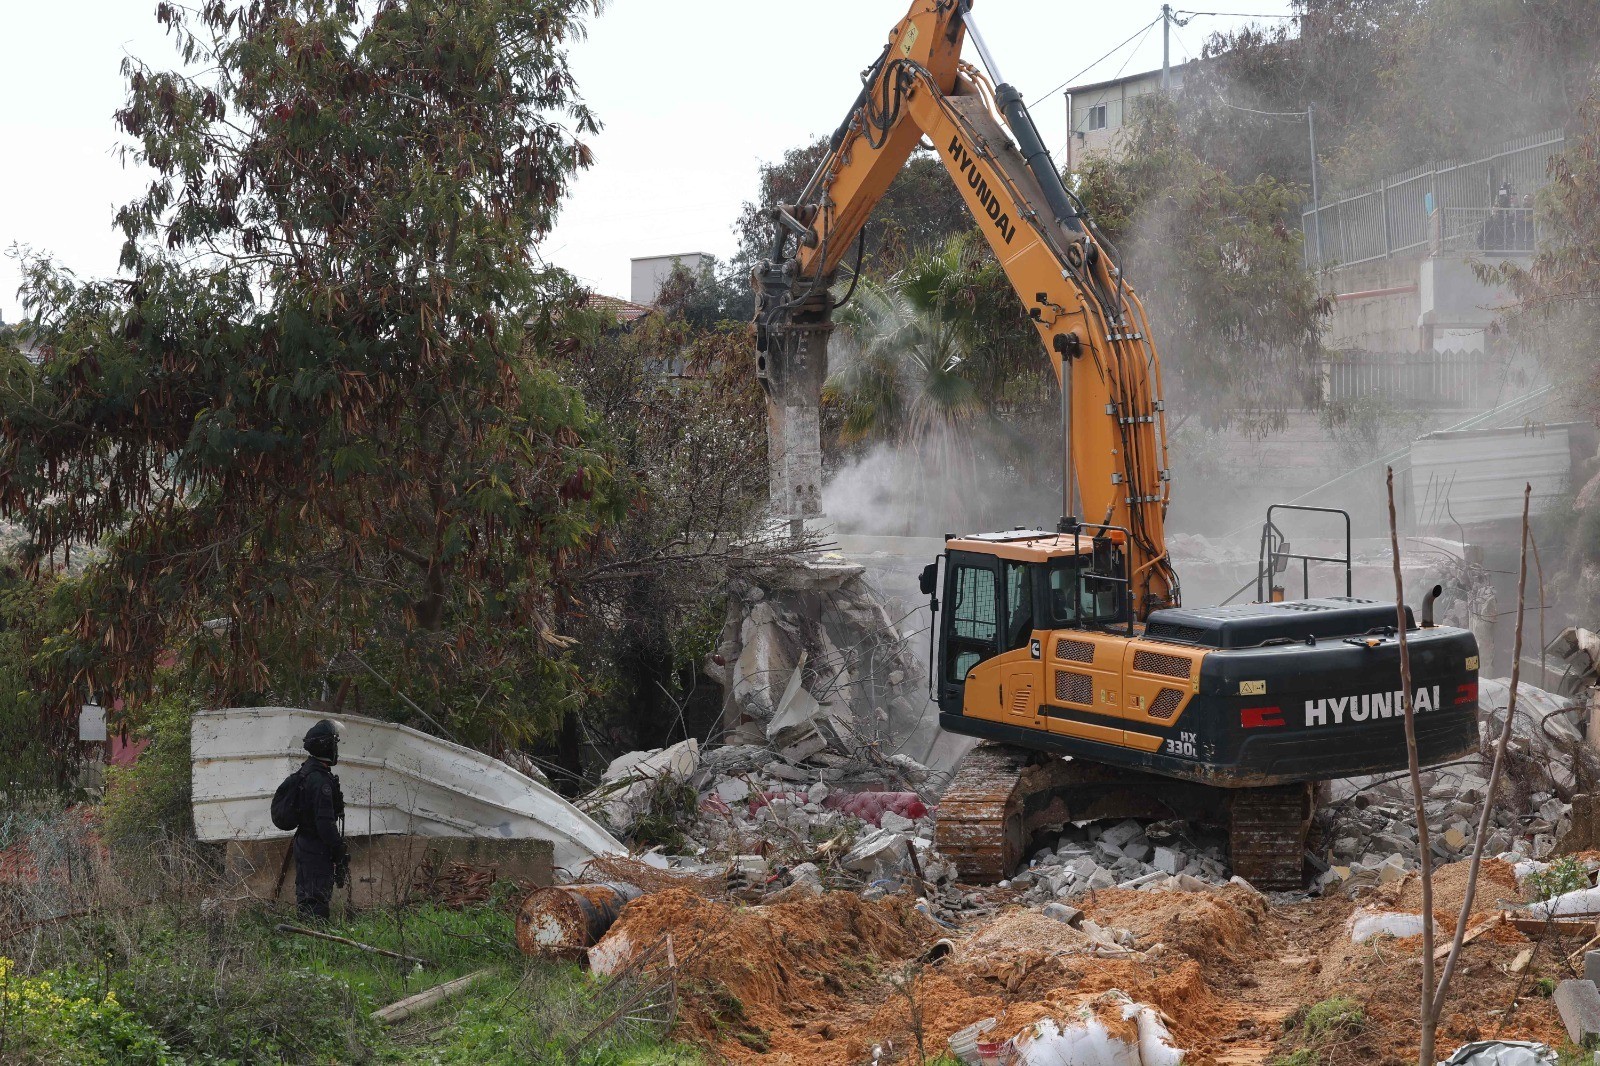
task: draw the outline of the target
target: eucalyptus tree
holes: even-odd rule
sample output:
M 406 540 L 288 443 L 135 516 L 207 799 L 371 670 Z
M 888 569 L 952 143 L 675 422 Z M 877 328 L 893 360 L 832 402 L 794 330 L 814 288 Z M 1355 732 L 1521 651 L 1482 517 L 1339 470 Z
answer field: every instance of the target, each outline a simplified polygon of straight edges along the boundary
M 578 395 L 541 364 L 541 354 L 564 342 L 564 305 L 534 254 L 574 173 L 588 164 L 596 120 L 579 96 L 565 53 L 601 0 L 206 0 L 195 8 L 162 1 L 155 10 L 180 52 L 175 70 L 126 61 L 127 103 L 116 115 L 129 155 L 153 173 L 148 190 L 116 216 L 124 242 L 120 277 L 85 281 L 41 258 L 29 263 L 23 292 L 34 359 L 10 346 L 0 379 L 0 515 L 25 526 L 34 565 L 87 557 L 87 570 L 64 586 L 73 625 L 45 649 L 61 706 L 90 694 L 138 700 L 167 663 L 214 701 L 316 697 L 431 718 L 458 734 L 525 737 L 552 725 L 576 679 L 562 649 L 560 613 L 572 605 L 565 579 L 590 553 L 602 525 L 619 512 L 608 456 Z

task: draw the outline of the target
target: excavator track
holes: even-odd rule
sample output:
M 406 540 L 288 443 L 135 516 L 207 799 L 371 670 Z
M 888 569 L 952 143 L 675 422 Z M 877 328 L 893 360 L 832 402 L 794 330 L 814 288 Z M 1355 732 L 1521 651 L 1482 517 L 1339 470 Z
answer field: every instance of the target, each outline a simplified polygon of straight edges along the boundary
M 1309 784 L 1227 790 L 1097 763 L 1056 757 L 1018 747 L 984 741 L 972 749 L 959 763 L 939 805 L 934 839 L 939 852 L 954 863 L 963 881 L 991 884 L 1011 876 L 1023 860 L 1035 831 L 1059 827 L 1070 821 L 1134 818 L 1150 819 L 1179 818 L 1228 828 L 1233 871 L 1263 890 L 1301 889 L 1305 840 L 1313 808 L 1313 787 Z
M 991 884 L 1009 877 L 1021 861 L 1026 842 L 1022 819 L 1022 774 L 1034 756 L 1026 750 L 993 743 L 980 743 L 964 756 L 939 803 L 935 831 L 935 845 L 941 854 L 954 863 L 962 880 Z
M 1234 874 L 1243 878 L 1259 889 L 1276 890 L 1296 890 L 1303 887 L 1305 842 L 1314 808 L 1314 787 L 1310 782 L 1236 790 L 1231 796 L 1229 826 L 1229 855 Z

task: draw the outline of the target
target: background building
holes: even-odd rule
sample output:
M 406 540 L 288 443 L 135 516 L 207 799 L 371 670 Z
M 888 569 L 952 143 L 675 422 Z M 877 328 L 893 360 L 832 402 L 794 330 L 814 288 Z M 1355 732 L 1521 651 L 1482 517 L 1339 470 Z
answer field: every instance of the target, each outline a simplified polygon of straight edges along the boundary
M 1141 98 L 1161 90 L 1162 71 L 1158 69 L 1103 81 L 1073 86 L 1065 90 L 1068 125 L 1070 132 L 1066 169 L 1076 169 L 1086 159 L 1096 155 L 1118 155 L 1122 127 L 1130 120 Z M 1189 63 L 1172 65 L 1169 72 L 1169 85 L 1172 90 L 1181 89 Z

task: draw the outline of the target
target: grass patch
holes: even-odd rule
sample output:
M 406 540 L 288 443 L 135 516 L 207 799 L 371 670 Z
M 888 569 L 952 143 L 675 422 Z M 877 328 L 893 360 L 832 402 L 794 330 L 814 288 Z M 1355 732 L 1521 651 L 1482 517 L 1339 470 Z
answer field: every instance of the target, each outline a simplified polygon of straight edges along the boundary
M 1285 1032 L 1299 1045 L 1295 1049 L 1269 1060 L 1269 1066 L 1316 1066 L 1327 1058 L 1326 1053 L 1331 1047 L 1360 1033 L 1366 1028 L 1367 1020 L 1364 1009 L 1358 1001 L 1344 997 L 1334 997 L 1300 1008 L 1284 1021 Z
M 588 1066 L 700 1066 L 698 1052 L 647 1032 L 607 1033 L 585 1040 L 620 1004 L 618 988 L 574 966 L 526 959 L 515 949 L 513 919 L 505 907 L 490 904 L 458 910 L 423 905 L 369 912 L 329 923 L 326 932 L 426 960 L 427 968 L 334 943 L 276 930 L 277 922 L 298 919 L 271 911 L 248 911 L 229 917 L 202 908 L 148 907 L 120 917 L 62 925 L 48 953 L 51 969 L 13 978 L 13 989 L 46 987 L 69 992 L 74 1011 L 46 1024 L 47 1014 L 10 1026 L 11 1050 L 28 1046 L 31 1057 L 0 1061 L 82 1062 L 99 1066 L 246 1066 L 258 1063 L 384 1063 L 441 1066 L 519 1066 L 531 1062 Z M 370 1020 L 372 1010 L 479 969 L 490 973 L 465 992 L 391 1028 Z M 0 1040 L 7 1035 L 0 1008 Z

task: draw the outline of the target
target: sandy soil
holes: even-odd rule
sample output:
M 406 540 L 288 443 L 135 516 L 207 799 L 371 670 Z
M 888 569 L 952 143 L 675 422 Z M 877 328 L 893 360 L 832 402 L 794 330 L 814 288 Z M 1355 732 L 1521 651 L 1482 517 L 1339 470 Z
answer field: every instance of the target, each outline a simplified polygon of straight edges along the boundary
M 1345 923 L 1358 905 L 1417 911 L 1421 892 L 1414 876 L 1353 903 L 1340 897 L 1277 906 L 1235 885 L 1198 893 L 1109 891 L 1084 906 L 1089 919 L 1133 932 L 1135 948 L 1119 957 L 1102 957 L 1085 934 L 1028 909 L 1012 907 L 958 932 L 944 931 L 897 898 L 869 904 L 844 891 L 772 906 L 742 907 L 679 888 L 636 901 L 613 932 L 641 945 L 671 933 L 680 963 L 680 1031 L 727 1061 L 775 1066 L 870 1063 L 875 1046 L 885 1063 L 918 1061 L 918 1043 L 928 1058 L 944 1051 L 949 1035 L 973 1022 L 997 1016 L 997 1034 L 1011 1035 L 1030 1022 L 1066 1013 L 1114 988 L 1160 1009 L 1191 1063 L 1260 1064 L 1297 1046 L 1297 1033 L 1284 1028 L 1300 1009 L 1336 995 L 1358 1002 L 1366 1024 L 1320 1046 L 1320 1061 L 1336 1064 L 1415 1062 L 1421 938 L 1351 943 Z M 1537 945 L 1509 926 L 1497 927 L 1465 947 L 1441 1025 L 1440 1056 L 1469 1040 L 1498 1036 L 1562 1043 L 1565 1035 L 1550 1001 L 1538 994 L 1537 979 L 1573 976 L 1564 960 L 1582 941 L 1551 939 Z M 1517 892 L 1508 867 L 1486 862 L 1474 921 L 1490 917 Z M 1438 874 L 1434 910 L 1448 935 L 1460 906 L 1466 872 L 1465 863 L 1445 867 Z M 936 964 L 922 958 L 940 936 L 954 940 L 955 950 Z M 1520 976 L 1508 972 L 1513 959 L 1528 946 L 1535 949 L 1533 964 Z

